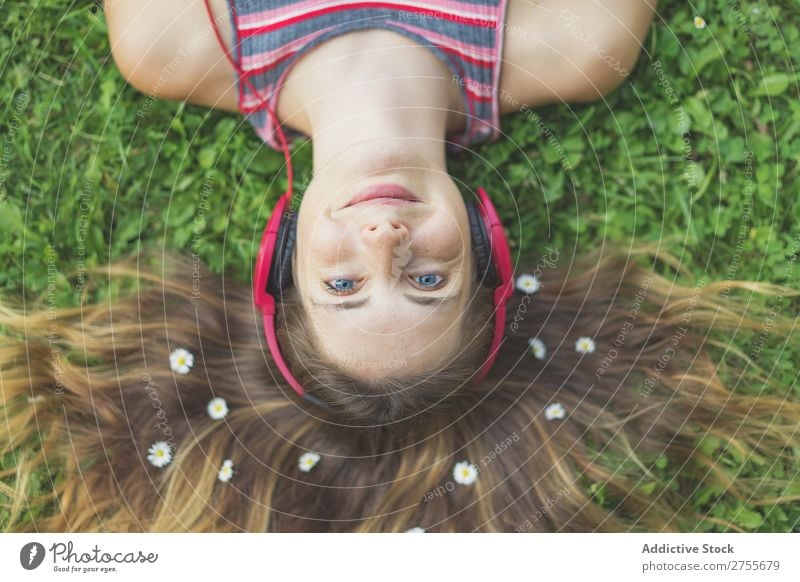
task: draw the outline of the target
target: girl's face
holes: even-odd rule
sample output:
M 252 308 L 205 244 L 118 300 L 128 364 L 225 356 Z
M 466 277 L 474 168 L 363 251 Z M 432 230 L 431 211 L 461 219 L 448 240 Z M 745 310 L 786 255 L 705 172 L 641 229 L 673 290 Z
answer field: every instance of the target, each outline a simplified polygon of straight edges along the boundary
M 460 341 L 461 317 L 471 296 L 473 265 L 470 233 L 465 205 L 453 180 L 445 173 L 392 172 L 349 182 L 354 186 L 339 188 L 316 177 L 306 191 L 299 212 L 294 278 L 324 358 L 365 381 L 386 376 L 424 373 L 444 364 Z

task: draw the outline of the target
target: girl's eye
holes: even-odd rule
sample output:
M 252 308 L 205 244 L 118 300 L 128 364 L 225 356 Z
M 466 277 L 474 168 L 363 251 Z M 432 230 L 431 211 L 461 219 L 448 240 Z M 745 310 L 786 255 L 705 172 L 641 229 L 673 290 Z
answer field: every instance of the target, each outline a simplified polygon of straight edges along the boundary
M 355 281 L 348 279 L 333 279 L 325 282 L 328 291 L 333 294 L 342 295 L 346 295 L 355 291 Z
M 421 288 L 426 290 L 437 289 L 441 287 L 445 281 L 444 277 L 431 273 L 412 277 L 414 281 L 420 289 Z

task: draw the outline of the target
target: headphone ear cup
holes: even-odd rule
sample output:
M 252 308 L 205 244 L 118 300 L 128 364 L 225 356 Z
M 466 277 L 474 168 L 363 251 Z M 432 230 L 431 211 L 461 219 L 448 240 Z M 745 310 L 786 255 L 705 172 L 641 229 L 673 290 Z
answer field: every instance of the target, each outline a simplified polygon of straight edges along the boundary
M 282 219 L 276 242 L 271 271 L 267 287 L 269 293 L 277 299 L 281 296 L 281 292 L 293 284 L 292 265 L 292 257 L 296 240 L 297 220 L 298 212 L 291 212 Z
M 496 277 L 495 270 L 493 265 L 491 245 L 483 218 L 476 204 L 470 201 L 466 203 L 466 207 L 470 226 L 472 246 L 476 259 L 477 280 L 484 285 L 491 286 L 496 282 Z

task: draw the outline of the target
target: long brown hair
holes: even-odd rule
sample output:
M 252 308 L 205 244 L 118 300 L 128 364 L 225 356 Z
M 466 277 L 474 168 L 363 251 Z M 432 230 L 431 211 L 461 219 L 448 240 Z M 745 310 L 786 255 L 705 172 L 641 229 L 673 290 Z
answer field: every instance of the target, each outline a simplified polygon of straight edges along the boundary
M 745 328 L 760 330 L 767 316 L 774 333 L 792 323 L 741 294 L 798 295 L 777 285 L 739 281 L 678 283 L 641 264 L 648 258 L 681 271 L 676 260 L 647 248 L 625 253 L 605 248 L 569 264 L 530 263 L 543 285 L 537 294 L 514 296 L 508 316 L 507 337 L 490 377 L 478 384 L 471 379 L 487 348 L 488 295 L 479 296 L 465 325 L 463 344 L 450 364 L 427 378 L 392 378 L 366 400 L 358 396 L 376 386 L 361 386 L 318 357 L 297 299 L 288 296 L 279 333 L 294 370 L 312 393 L 329 405 L 330 412 L 297 399 L 271 363 L 249 289 L 230 277 L 216 276 L 186 256 L 147 263 L 144 256 L 96 270 L 95 277 L 136 282 L 132 290 L 112 299 L 88 301 L 75 309 L 24 310 L 6 305 L 1 308 L 0 385 L 2 389 L 3 453 L 12 455 L 14 466 L 0 473 L 8 529 L 52 531 L 403 531 L 416 526 L 432 531 L 693 531 L 700 519 L 726 530 L 737 527 L 687 503 L 687 496 L 699 486 L 758 506 L 799 500 L 785 491 L 790 479 L 749 481 L 711 456 L 725 448 L 787 466 L 799 444 L 800 407 L 787 387 L 777 386 L 742 352 L 740 368 L 719 369 L 708 353 L 723 345 L 717 332 Z M 169 443 L 175 457 L 161 469 L 146 461 L 148 448 L 157 440 Z M 194 365 L 185 376 L 170 370 L 169 353 L 183 347 L 194 354 Z M 746 379 L 772 386 L 769 396 L 725 388 L 722 371 L 739 387 Z M 212 420 L 205 407 L 213 397 L 224 397 L 230 411 L 224 419 Z M 319 463 L 307 473 L 298 469 L 298 458 L 308 450 L 320 455 Z M 28 492 L 33 479 L 50 480 L 51 494 L 31 497 Z M 452 470 L 464 461 L 478 477 L 467 485 Z M 235 473 L 228 483 L 216 479 L 223 460 L 232 459 Z M 548 350 L 543 359 L 534 358 L 528 343 L 537 336 Z M 580 354 L 574 346 L 580 336 L 593 339 L 595 351 Z

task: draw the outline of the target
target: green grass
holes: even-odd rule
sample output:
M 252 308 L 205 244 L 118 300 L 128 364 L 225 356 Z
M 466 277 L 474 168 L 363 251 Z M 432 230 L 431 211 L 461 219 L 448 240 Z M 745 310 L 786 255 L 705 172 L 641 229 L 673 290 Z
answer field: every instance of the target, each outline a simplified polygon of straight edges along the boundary
M 800 288 L 800 269 L 793 260 L 800 246 L 800 103 L 796 68 L 800 62 L 800 8 L 794 0 L 770 2 L 711 0 L 694 3 L 664 0 L 631 80 L 604 101 L 580 106 L 554 106 L 502 119 L 509 139 L 476 149 L 476 153 L 452 158 L 450 171 L 466 185 L 487 187 L 503 212 L 515 247 L 536 248 L 547 243 L 578 254 L 606 241 L 628 246 L 636 241 L 659 241 L 698 278 L 768 281 Z M 12 1 L 3 4 L 4 33 L 0 35 L 0 141 L 0 289 L 17 297 L 23 287 L 34 297 L 55 284 L 54 301 L 63 306 L 76 303 L 74 271 L 123 256 L 143 244 L 194 250 L 215 271 L 231 268 L 247 279 L 259 236 L 274 200 L 286 188 L 281 155 L 266 148 L 240 116 L 169 102 L 155 101 L 127 86 L 111 60 L 103 14 L 93 2 Z M 754 508 L 725 498 L 715 503 L 717 492 L 702 489 L 690 502 L 751 531 L 788 531 L 800 529 L 800 508 Z M 780 385 L 797 387 L 798 341 L 773 336 L 757 359 Z M 745 476 L 768 478 L 781 470 L 727 453 L 722 461 Z M 300 147 L 295 159 L 297 185 L 310 179 L 310 147 Z M 732 346 L 749 354 L 755 334 L 738 333 L 728 338 Z M 199 205 L 207 204 L 200 237 L 193 239 Z M 709 26 L 700 31 L 691 24 L 694 14 L 703 14 Z M 784 314 L 797 315 L 798 301 L 783 301 Z M 603 484 L 593 484 L 592 491 L 601 496 Z M 712 453 L 717 450 L 713 442 L 702 443 Z

